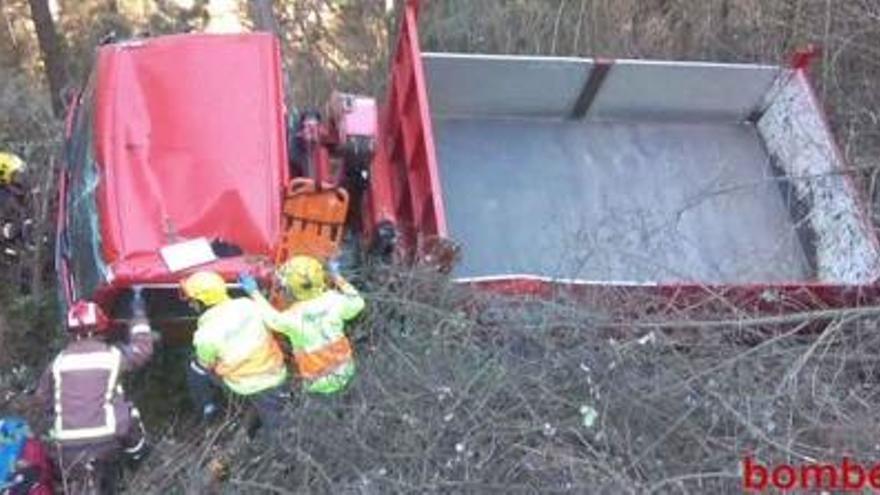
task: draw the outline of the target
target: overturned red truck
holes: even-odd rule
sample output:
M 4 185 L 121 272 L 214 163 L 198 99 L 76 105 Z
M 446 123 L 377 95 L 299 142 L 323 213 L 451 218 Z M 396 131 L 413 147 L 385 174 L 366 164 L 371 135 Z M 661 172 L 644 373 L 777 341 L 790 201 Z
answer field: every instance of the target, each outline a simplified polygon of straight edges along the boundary
M 392 252 L 410 260 L 430 255 L 454 242 L 460 251 L 451 274 L 457 281 L 500 292 L 547 294 L 562 291 L 582 297 L 626 287 L 680 300 L 702 293 L 722 293 L 734 304 L 782 312 L 811 305 L 858 304 L 876 296 L 880 249 L 861 197 L 835 143 L 807 75 L 808 55 L 799 55 L 791 66 L 436 53 L 421 53 L 417 26 L 418 2 L 408 2 L 404 12 L 386 98 L 378 109 L 371 98 L 337 95 L 325 115 L 286 109 L 278 41 L 268 34 L 170 36 L 101 45 L 91 79 L 73 106 L 68 120 L 66 165 L 62 171 L 56 261 L 64 301 L 93 297 L 121 319 L 131 285 L 145 285 L 152 315 L 169 322 L 190 315 L 176 299 L 176 282 L 194 269 L 215 269 L 231 282 L 242 269 L 267 274 L 284 234 L 282 202 L 290 180 L 299 175 L 317 177 L 317 183 L 342 184 L 350 194 L 348 232 L 362 251 Z

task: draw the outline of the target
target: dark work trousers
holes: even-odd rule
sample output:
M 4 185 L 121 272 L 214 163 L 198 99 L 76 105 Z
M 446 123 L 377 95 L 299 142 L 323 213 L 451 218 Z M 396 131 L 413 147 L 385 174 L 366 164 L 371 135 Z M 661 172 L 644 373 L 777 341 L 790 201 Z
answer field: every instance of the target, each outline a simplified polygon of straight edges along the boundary
M 131 407 L 131 423 L 127 432 L 120 437 L 96 442 L 73 442 L 67 444 L 63 443 L 59 444 L 62 466 L 71 467 L 91 461 L 115 461 L 120 451 L 130 460 L 138 461 L 146 454 L 148 449 L 145 428 L 139 412 L 136 408 Z
M 89 476 L 88 471 L 95 470 L 95 478 L 100 487 L 99 493 L 116 493 L 116 485 L 121 474 L 120 453 L 124 454 L 124 458 L 132 465 L 142 460 L 149 450 L 146 438 L 145 428 L 138 410 L 132 406 L 130 429 L 122 437 L 90 443 L 80 443 L 72 445 L 56 444 L 57 452 L 60 456 L 58 460 L 62 476 L 74 483 L 84 483 Z
M 188 364 L 187 371 L 187 384 L 189 391 L 190 397 L 196 407 L 198 413 L 201 415 L 207 405 L 215 405 L 216 394 L 217 390 L 223 387 L 222 381 L 214 374 L 200 365 L 195 360 L 191 360 Z
M 287 401 L 286 381 L 275 387 L 253 394 L 244 396 L 256 409 L 260 420 L 267 433 L 280 431 L 284 426 L 283 412 Z M 189 393 L 200 414 L 208 404 L 214 404 L 217 391 L 225 387 L 221 379 L 201 366 L 195 360 L 191 360 L 188 367 L 187 378 Z

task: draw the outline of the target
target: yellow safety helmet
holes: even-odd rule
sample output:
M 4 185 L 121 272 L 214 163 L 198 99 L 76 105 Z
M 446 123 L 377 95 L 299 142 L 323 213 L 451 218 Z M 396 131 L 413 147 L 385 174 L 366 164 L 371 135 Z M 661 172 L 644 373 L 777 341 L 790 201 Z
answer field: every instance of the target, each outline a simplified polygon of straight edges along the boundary
M 219 274 L 209 271 L 200 271 L 189 276 L 180 283 L 181 291 L 186 298 L 192 299 L 200 302 L 206 306 L 212 306 L 225 301 L 229 299 L 229 297 L 224 279 Z
M 282 265 L 278 270 L 278 275 L 282 282 L 288 289 L 295 299 L 302 301 L 312 299 L 322 294 L 325 289 L 325 276 L 323 267 L 320 261 L 312 257 L 300 255 L 293 257 Z
M 25 162 L 18 156 L 12 153 L 4 152 L 0 152 L 0 185 L 8 185 L 14 181 L 16 174 L 20 173 L 25 167 Z

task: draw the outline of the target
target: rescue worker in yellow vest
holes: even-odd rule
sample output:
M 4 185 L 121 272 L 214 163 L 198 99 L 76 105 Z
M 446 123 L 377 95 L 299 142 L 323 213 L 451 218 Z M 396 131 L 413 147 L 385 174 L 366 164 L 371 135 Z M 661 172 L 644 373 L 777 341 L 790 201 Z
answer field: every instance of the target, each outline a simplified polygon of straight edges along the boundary
M 282 413 L 286 396 L 285 384 L 287 372 L 282 351 L 264 324 L 260 308 L 249 298 L 230 298 L 225 282 L 219 274 L 202 270 L 181 281 L 181 290 L 192 306 L 200 315 L 194 337 L 195 358 L 190 363 L 188 370 L 188 383 L 192 399 L 205 420 L 211 419 L 219 412 L 214 397 L 219 385 L 250 400 L 256 408 L 265 431 L 274 432 L 283 424 Z
M 296 301 L 285 311 L 278 313 L 260 293 L 256 281 L 250 276 L 242 274 L 239 281 L 243 288 L 262 308 L 267 325 L 288 338 L 294 355 L 294 361 L 306 391 L 318 394 L 332 394 L 345 388 L 354 377 L 355 367 L 352 346 L 344 331 L 345 323 L 359 315 L 365 306 L 365 302 L 356 289 L 338 273 L 338 264 L 331 263 L 329 279 L 334 289 L 326 288 L 325 273 L 319 260 L 307 256 L 294 256 L 277 270 L 279 280 Z
M 52 422 L 51 437 L 60 446 L 60 461 L 65 471 L 81 471 L 89 462 L 114 462 L 120 450 L 133 460 L 139 460 L 146 452 L 145 430 L 138 411 L 126 398 L 121 383 L 123 374 L 144 366 L 153 355 L 153 339 L 140 291 L 137 287 L 132 302 L 132 319 L 129 325 L 128 341 L 121 344 L 111 344 L 105 341 L 111 329 L 110 321 L 95 302 L 79 301 L 70 308 L 67 317 L 67 328 L 73 339 L 57 356 L 41 377 L 36 395 L 46 407 Z
M 0 151 L 0 190 L 2 190 L 5 204 L 6 194 L 19 198 L 17 202 L 21 202 L 21 197 L 25 194 L 22 183 L 22 177 L 26 170 L 26 163 L 17 155 L 12 153 Z
M 24 237 L 24 230 L 30 229 L 32 222 L 28 217 L 27 206 L 27 192 L 23 183 L 22 178 L 26 170 L 26 164 L 19 156 L 8 152 L 0 152 L 0 240 L 3 244 L 3 254 L 12 258 L 19 256 L 19 249 L 15 244 Z

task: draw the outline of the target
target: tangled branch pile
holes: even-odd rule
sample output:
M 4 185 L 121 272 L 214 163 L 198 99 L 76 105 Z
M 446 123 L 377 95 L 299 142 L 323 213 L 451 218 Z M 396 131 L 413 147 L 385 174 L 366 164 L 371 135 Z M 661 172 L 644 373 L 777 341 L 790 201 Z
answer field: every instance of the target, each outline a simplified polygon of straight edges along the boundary
M 652 318 L 648 334 L 614 324 L 614 314 L 561 302 L 499 300 L 489 315 L 481 299 L 430 275 L 408 273 L 373 289 L 370 314 L 357 326 L 359 378 L 344 396 L 331 398 L 295 396 L 289 408 L 290 428 L 275 435 L 278 447 L 248 441 L 234 413 L 225 424 L 160 444 L 145 469 L 139 469 L 129 485 L 130 493 L 200 492 L 225 489 L 240 493 L 332 493 L 574 491 L 637 493 L 657 491 L 715 492 L 740 490 L 742 456 L 749 455 L 762 462 L 837 462 L 842 455 L 869 460 L 880 448 L 875 439 L 878 405 L 876 363 L 880 342 L 870 310 L 820 322 L 803 317 L 799 325 L 762 327 L 741 316 L 690 338 L 661 328 L 665 322 Z M 827 331 L 817 336 L 815 329 L 827 324 Z M 461 312 L 462 301 L 473 311 Z
M 308 490 L 337 493 L 537 491 L 646 492 L 740 492 L 742 457 L 750 454 L 763 463 L 837 461 L 844 455 L 867 461 L 877 457 L 879 337 L 874 309 L 805 315 L 781 322 L 731 310 L 722 296 L 710 294 L 686 311 L 669 313 L 665 302 L 627 293 L 586 305 L 564 301 L 501 300 L 488 312 L 482 297 L 423 273 L 404 273 L 372 286 L 369 313 L 356 327 L 359 377 L 345 396 L 324 400 L 296 395 L 289 408 L 290 430 L 276 433 L 281 449 L 245 440 L 240 404 L 230 408 L 228 421 L 207 429 L 172 426 L 145 465 L 127 479 L 129 493 L 219 492 L 296 493 Z M 429 2 L 421 22 L 426 50 L 589 56 L 595 55 L 775 62 L 810 41 L 825 48 L 813 73 L 847 160 L 861 173 L 876 216 L 880 202 L 877 125 L 880 105 L 877 77 L 880 4 L 877 0 L 788 0 L 770 3 L 758 0 L 631 0 L 482 2 L 449 0 Z M 382 3 L 290 0 L 277 3 L 297 103 L 321 103 L 332 87 L 381 95 L 396 23 Z M 60 123 L 51 117 L 46 91 L 34 84 L 40 79 L 34 36 L 29 45 L 4 43 L 0 81 L 0 142 L 38 166 L 37 184 L 50 193 L 61 146 Z M 45 249 L 3 273 L 8 286 L 28 285 L 33 298 L 16 303 L 0 324 L 0 365 L 40 363 L 48 357 L 45 342 L 55 329 L 52 317 L 32 318 L 54 296 L 34 270 L 51 250 Z M 75 73 L 84 74 L 101 27 L 126 20 L 104 11 L 118 2 L 63 2 L 61 15 Z M 164 15 L 117 29 L 122 34 L 149 27 L 155 33 L 187 30 L 202 1 L 183 14 L 156 1 Z M 0 375 L 0 394 L 5 404 L 34 379 L 25 367 Z M 6 1 L 3 36 L 26 24 L 26 2 Z M 51 232 L 51 194 L 34 201 L 42 232 Z

